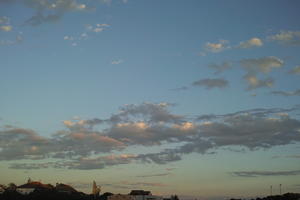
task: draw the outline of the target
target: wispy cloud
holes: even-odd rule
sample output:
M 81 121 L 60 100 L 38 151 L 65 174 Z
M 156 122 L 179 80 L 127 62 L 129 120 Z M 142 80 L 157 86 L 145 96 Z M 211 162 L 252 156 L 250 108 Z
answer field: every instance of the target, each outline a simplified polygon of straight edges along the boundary
M 272 91 L 271 94 L 285 96 L 300 96 L 300 89 L 293 91 Z
M 89 24 L 85 25 L 85 30 L 81 33 L 76 36 L 68 35 L 66 35 L 62 38 L 66 41 L 69 41 L 72 46 L 76 46 L 83 41 L 87 40 L 92 36 L 96 35 L 96 34 L 105 30 L 111 25 L 107 24 L 100 24 L 92 25 Z
M 300 45 L 300 31 L 280 31 L 280 33 L 274 35 L 268 36 L 268 39 L 271 41 L 276 41 L 280 43 L 280 44 L 289 45 Z
M 300 75 L 300 66 L 297 66 L 295 67 L 291 70 L 288 72 L 291 74 Z
M 220 88 L 224 88 L 228 86 L 228 81 L 224 79 L 202 79 L 197 81 L 196 81 L 191 85 L 196 86 L 205 87 L 207 89 Z
M 219 74 L 223 72 L 232 68 L 232 64 L 233 63 L 226 61 L 220 64 L 214 64 L 216 63 L 208 65 L 208 67 L 215 70 L 214 74 Z
M 153 174 L 141 175 L 135 176 L 138 177 L 143 178 L 154 177 L 158 177 L 171 175 L 171 173 L 169 172 L 167 173 L 163 173 Z
M 235 176 L 246 177 L 252 177 L 269 176 L 289 176 L 300 175 L 300 170 L 293 170 L 291 171 L 242 171 L 232 172 L 231 174 Z

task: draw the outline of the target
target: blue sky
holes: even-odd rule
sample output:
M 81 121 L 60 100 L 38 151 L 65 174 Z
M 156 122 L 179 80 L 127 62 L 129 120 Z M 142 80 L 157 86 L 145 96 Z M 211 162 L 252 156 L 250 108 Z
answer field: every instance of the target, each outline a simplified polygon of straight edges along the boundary
M 0 89 L 1 93 L 0 108 L 0 155 L 1 179 L 4 184 L 11 182 L 22 183 L 29 177 L 51 183 L 66 182 L 83 191 L 89 192 L 93 179 L 102 185 L 105 191 L 126 193 L 131 189 L 146 189 L 161 195 L 177 194 L 186 198 L 212 199 L 219 197 L 231 197 L 267 195 L 269 186 L 283 184 L 286 192 L 299 192 L 299 162 L 300 121 L 299 117 L 300 77 L 300 61 L 299 57 L 300 43 L 299 2 L 294 0 L 284 1 L 203 1 L 157 0 L 153 1 L 139 0 L 35 0 L 13 1 L 1 0 L 0 5 Z

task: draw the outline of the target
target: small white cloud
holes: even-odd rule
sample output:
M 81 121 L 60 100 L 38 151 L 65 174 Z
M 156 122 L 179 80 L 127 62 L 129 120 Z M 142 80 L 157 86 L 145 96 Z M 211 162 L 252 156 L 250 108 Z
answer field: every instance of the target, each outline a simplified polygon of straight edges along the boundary
M 123 60 L 115 60 L 111 62 L 111 64 L 116 65 L 123 63 Z
M 81 4 L 76 7 L 80 10 L 86 9 L 86 5 L 85 4 Z
M 300 75 L 300 66 L 296 66 L 296 67 L 289 71 L 290 74 Z
M 101 32 L 105 29 L 101 28 L 98 28 L 98 27 L 92 30 L 97 33 L 100 32 Z
M 111 25 L 107 24 L 96 24 L 97 27 L 109 27 Z
M 9 24 L 10 20 L 8 17 L 4 16 L 3 16 L 1 17 L 0 18 L 0 24 Z
M 219 40 L 219 42 L 215 43 L 213 43 L 207 42 L 205 46 L 206 51 L 216 53 L 220 52 L 226 49 L 230 48 L 228 45 L 229 42 L 226 40 Z
M 12 26 L 10 25 L 2 25 L 4 26 L 0 26 L 0 30 L 3 31 L 8 32 L 12 30 Z
M 238 48 L 246 48 L 259 47 L 263 45 L 263 43 L 261 39 L 255 37 L 247 41 L 241 42 L 240 43 L 238 46 Z

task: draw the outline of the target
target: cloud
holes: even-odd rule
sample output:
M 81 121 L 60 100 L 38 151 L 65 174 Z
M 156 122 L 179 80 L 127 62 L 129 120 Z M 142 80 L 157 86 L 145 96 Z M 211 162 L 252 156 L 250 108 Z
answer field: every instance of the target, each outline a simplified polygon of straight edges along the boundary
M 70 12 L 81 11 L 85 11 L 90 10 L 90 9 L 87 4 L 80 3 L 76 0 L 25 0 L 21 1 L 13 0 L 1 0 L 0 3 L 8 4 L 9 3 L 18 3 L 32 9 L 34 13 L 29 19 L 25 20 L 24 24 L 35 26 L 45 23 L 51 23 L 56 22 L 62 18 L 66 13 Z
M 17 35 L 14 40 L 0 40 L 0 46 L 10 46 L 19 44 L 23 42 L 23 37 L 21 35 Z
M 235 176 L 246 177 L 252 177 L 269 176 L 291 176 L 300 175 L 300 170 L 295 170 L 293 171 L 242 171 L 232 172 L 231 174 Z
M 25 6 L 29 7 L 35 10 L 35 15 L 34 15 L 29 19 L 25 21 L 25 25 L 26 24 L 34 26 L 39 25 L 44 23 L 55 22 L 61 19 L 63 15 L 67 12 L 74 11 L 79 11 L 86 10 L 88 5 L 79 3 L 78 4 L 76 0 L 24 0 L 23 2 Z
M 245 70 L 249 73 L 255 73 L 253 74 L 260 73 L 268 73 L 272 71 L 274 69 L 283 67 L 284 63 L 283 60 L 280 59 L 274 56 L 270 56 L 268 57 L 264 57 L 256 59 L 244 59 L 240 61 L 240 63 Z
M 43 137 L 32 130 L 20 128 L 13 126 L 0 126 L 0 160 L 27 160 L 22 163 L 13 163 L 10 167 L 14 169 L 36 169 L 48 167 L 85 170 L 96 169 L 102 169 L 106 167 L 132 163 L 145 163 L 165 164 L 182 160 L 184 155 L 192 153 L 207 154 L 215 153 L 218 148 L 233 147 L 251 150 L 265 149 L 280 145 L 285 145 L 300 141 L 300 121 L 291 117 L 288 113 L 298 111 L 300 107 L 296 106 L 289 108 L 274 108 L 270 109 L 260 108 L 219 115 L 207 114 L 194 117 L 173 114 L 167 109 L 173 104 L 163 103 L 126 104 L 120 108 L 118 112 L 105 119 L 92 118 L 84 120 L 79 118 L 63 121 L 65 129 L 57 132 L 50 137 Z M 133 146 L 144 146 L 148 151 L 133 155 L 124 153 L 127 148 Z M 170 147 L 157 152 L 150 152 L 160 145 L 166 145 Z M 54 158 L 56 162 L 49 162 L 47 158 Z M 33 164 L 31 160 L 36 160 Z M 164 173 L 154 175 L 164 175 Z
M 268 74 L 274 70 L 272 69 L 280 68 L 284 66 L 284 62 L 280 59 L 276 57 L 272 56 L 268 56 L 270 57 L 265 57 L 254 59 L 242 59 L 240 62 L 241 65 L 246 72 L 244 78 L 246 81 L 248 85 L 247 90 L 251 90 L 264 87 L 272 87 L 275 81 L 271 77 L 267 77 L 263 79 L 258 79 L 258 75 L 261 74 L 265 75 Z
M 8 17 L 4 16 L 0 17 L 0 31 L 8 32 L 12 31 L 13 28 L 10 23 L 10 19 Z
M 224 88 L 228 86 L 228 81 L 224 79 L 203 79 L 196 81 L 191 84 L 194 86 L 198 86 L 205 87 L 207 89 L 220 88 Z
M 169 172 L 165 173 L 163 173 L 153 174 L 141 175 L 135 176 L 141 178 L 156 177 L 167 176 L 172 174 Z
M 248 87 L 247 90 L 253 90 L 258 88 L 267 87 L 268 87 L 268 88 L 273 86 L 274 82 L 275 81 L 271 78 L 267 78 L 262 80 L 260 80 L 254 75 L 247 74 L 244 78 L 247 82 L 248 83 Z
M 169 90 L 173 91 L 184 91 L 189 89 L 189 87 L 185 86 L 180 87 L 171 89 Z
M 2 25 L 1 27 L 0 25 L 0 30 L 3 31 L 8 32 L 12 30 L 12 26 L 10 25 Z
M 243 42 L 239 42 L 241 43 L 236 47 L 241 48 L 248 48 L 257 47 L 261 47 L 263 44 L 262 40 L 258 38 L 254 37 L 255 38 L 252 38 L 249 40 Z
M 271 94 L 285 96 L 300 96 L 300 89 L 293 91 L 272 91 Z
M 289 71 L 290 74 L 300 75 L 300 66 L 296 66 L 296 67 Z
M 232 68 L 232 63 L 230 62 L 226 62 L 228 61 L 224 62 L 220 64 L 212 64 L 208 65 L 208 67 L 215 70 L 214 74 L 219 74 L 223 72 Z
M 276 41 L 280 43 L 280 44 L 289 45 L 300 45 L 300 31 L 280 31 L 280 33 L 273 35 L 272 35 L 267 38 L 271 41 Z
M 66 41 L 69 41 L 72 46 L 76 46 L 81 42 L 85 40 L 87 40 L 94 35 L 107 29 L 107 28 L 111 26 L 108 24 L 99 24 L 99 23 L 94 25 L 86 24 L 85 26 L 85 30 L 83 32 L 76 36 L 68 35 L 66 35 L 62 38 Z
M 114 60 L 110 63 L 113 65 L 117 65 L 120 64 L 124 62 L 123 60 Z
M 0 19 L 0 24 L 10 24 L 10 19 L 9 18 L 5 16 L 1 16 Z
M 133 182 L 125 181 L 121 181 L 121 185 L 122 184 L 130 186 L 149 187 L 166 187 L 167 185 L 162 183 L 152 182 Z
M 213 43 L 207 42 L 205 46 L 205 50 L 208 52 L 210 52 L 217 53 L 225 50 L 226 49 L 230 48 L 230 46 L 228 46 L 228 43 L 230 43 L 226 40 L 219 40 L 219 42 L 215 43 Z

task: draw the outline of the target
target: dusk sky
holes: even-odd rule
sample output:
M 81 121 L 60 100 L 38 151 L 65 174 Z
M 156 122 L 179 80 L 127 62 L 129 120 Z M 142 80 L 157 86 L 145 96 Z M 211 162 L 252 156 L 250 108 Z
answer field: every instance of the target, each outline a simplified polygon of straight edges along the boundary
M 42 0 L 0 0 L 0 184 L 12 183 L 23 184 L 29 178 L 52 184 L 59 182 L 70 184 L 80 191 L 90 193 L 93 179 L 103 188 L 101 192 L 126 193 L 133 189 L 150 190 L 154 194 L 167 196 L 176 193 L 180 198 L 217 199 L 232 197 L 252 197 L 269 195 L 272 184 L 274 194 L 279 194 L 279 183 L 283 188 L 283 192 L 300 192 L 300 0 L 227 0 Z

